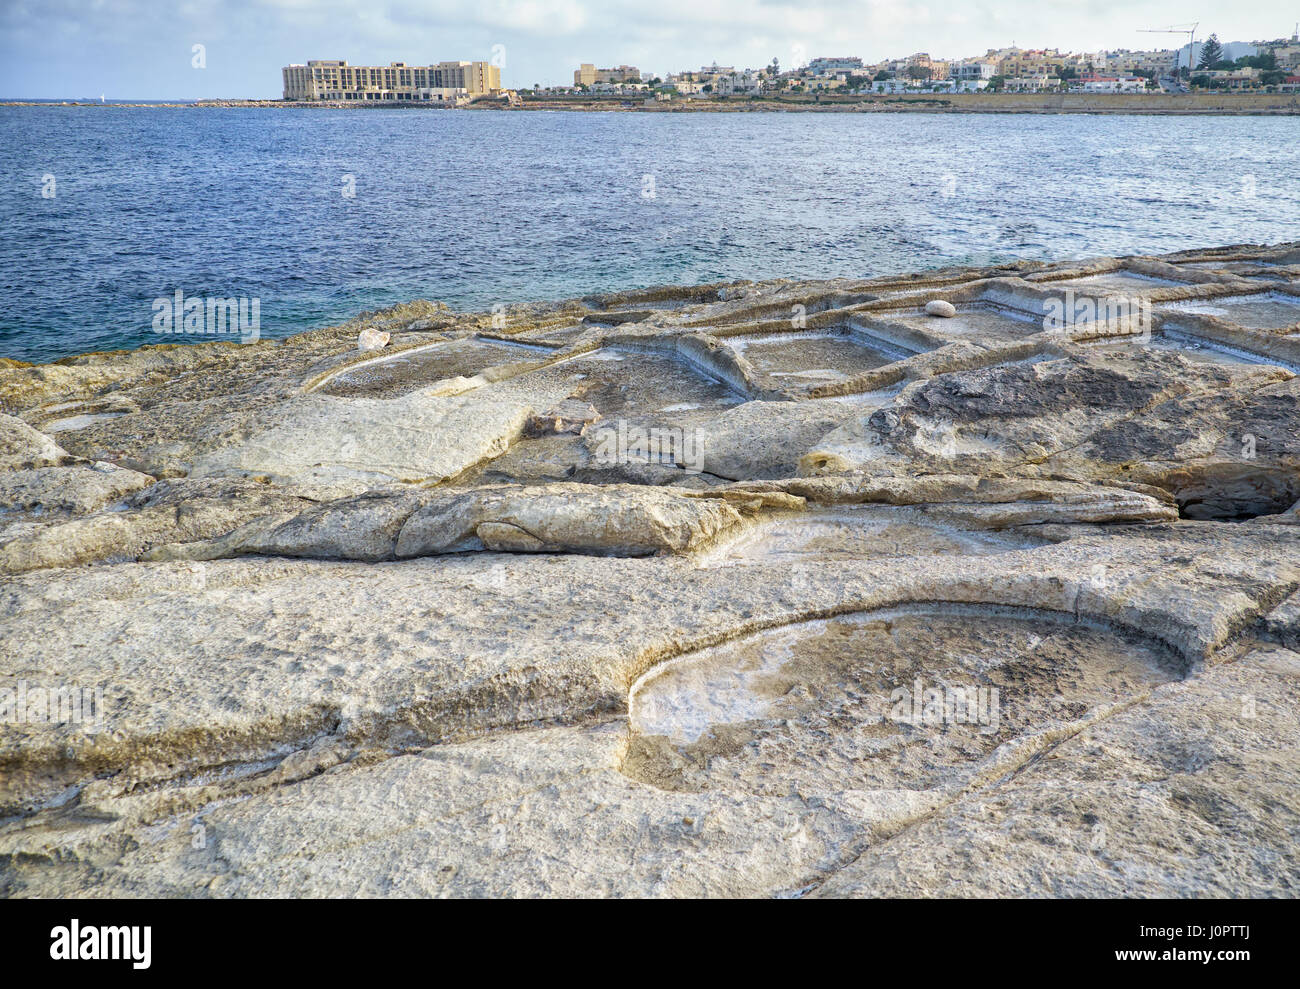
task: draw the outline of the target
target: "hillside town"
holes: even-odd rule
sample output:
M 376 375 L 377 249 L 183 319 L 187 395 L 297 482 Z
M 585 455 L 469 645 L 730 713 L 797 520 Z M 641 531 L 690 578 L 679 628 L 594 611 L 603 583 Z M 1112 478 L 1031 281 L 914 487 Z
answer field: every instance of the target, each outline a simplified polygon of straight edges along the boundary
M 1211 92 L 1300 93 L 1300 27 L 1291 37 L 1266 41 L 1221 43 L 1215 35 L 1177 48 L 1143 50 L 1119 49 L 1075 53 L 1013 46 L 987 50 L 982 55 L 947 59 L 921 52 L 871 63 L 858 56 L 804 58 L 796 45 L 796 65 L 784 68 L 777 57 L 758 69 L 715 64 L 658 75 L 627 64 L 604 68 L 585 62 L 572 72 L 572 84 L 517 90 L 503 87 L 500 65 L 495 61 L 445 61 L 427 64 L 350 65 L 347 60 L 323 59 L 283 67 L 283 101 L 362 105 L 426 105 L 454 107 L 494 100 L 520 106 L 524 98 L 638 98 L 649 103 L 746 99 L 812 99 L 874 95 L 940 93 L 1060 93 L 1115 94 Z
M 776 58 L 759 69 L 715 64 L 658 77 L 627 64 L 605 69 L 586 62 L 573 72 L 573 86 L 533 87 L 542 94 L 643 95 L 663 100 L 819 94 L 847 95 L 904 93 L 1047 92 L 1109 93 L 1176 92 L 1203 90 L 1290 92 L 1300 91 L 1300 35 L 1269 41 L 1221 44 L 1216 37 L 1180 48 L 1145 50 L 1119 49 L 1077 53 L 1015 47 L 989 49 L 982 55 L 960 58 L 938 58 L 924 52 L 870 63 L 857 56 L 818 57 L 785 69 Z

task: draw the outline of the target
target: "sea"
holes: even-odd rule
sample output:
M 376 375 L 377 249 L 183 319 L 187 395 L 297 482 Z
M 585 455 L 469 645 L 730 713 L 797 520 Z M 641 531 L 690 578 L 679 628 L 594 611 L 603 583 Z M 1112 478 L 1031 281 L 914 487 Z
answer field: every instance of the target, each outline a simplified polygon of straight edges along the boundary
M 79 106 L 0 107 L 0 357 L 43 362 L 86 352 L 211 339 L 210 335 L 160 332 L 159 315 L 168 300 L 212 297 L 256 302 L 259 337 L 280 337 L 414 298 L 441 300 L 459 312 L 665 284 L 697 284 L 740 279 L 866 277 L 956 265 L 1160 253 L 1201 246 L 1300 240 L 1300 117 L 877 113 L 670 113 Z

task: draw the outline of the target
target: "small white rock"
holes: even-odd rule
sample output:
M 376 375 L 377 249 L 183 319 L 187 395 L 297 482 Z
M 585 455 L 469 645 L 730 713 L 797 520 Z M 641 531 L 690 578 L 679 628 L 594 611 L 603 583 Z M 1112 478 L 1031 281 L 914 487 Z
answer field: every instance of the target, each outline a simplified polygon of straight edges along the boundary
M 957 313 L 956 308 L 949 302 L 942 300 L 930 300 L 925 306 L 925 312 L 929 315 L 939 317 L 949 318 L 954 317 Z
M 358 339 L 358 348 L 362 351 L 370 351 L 382 349 L 388 344 L 390 337 L 389 332 L 382 332 L 372 327 L 367 327 L 360 332 Z

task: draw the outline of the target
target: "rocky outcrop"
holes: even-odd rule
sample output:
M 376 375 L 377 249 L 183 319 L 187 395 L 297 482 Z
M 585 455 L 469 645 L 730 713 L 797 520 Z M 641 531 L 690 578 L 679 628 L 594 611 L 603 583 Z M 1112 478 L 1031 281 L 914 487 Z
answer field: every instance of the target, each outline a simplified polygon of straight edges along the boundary
M 721 532 L 741 522 L 739 513 L 724 501 L 686 498 L 680 493 L 649 487 L 617 485 L 603 487 L 555 485 L 530 489 L 477 491 L 424 505 L 404 523 L 395 545 L 396 556 L 407 557 L 476 549 L 521 552 L 584 552 L 602 555 L 633 556 L 690 551 L 708 543 Z
M 100 509 L 156 482 L 154 478 L 142 473 L 102 462 L 91 465 L 21 469 L 0 473 L 0 502 L 11 512 L 57 515 L 61 513 L 80 515 Z
M 528 436 L 543 436 L 569 433 L 580 435 L 586 431 L 586 427 L 598 421 L 601 417 L 600 413 L 588 403 L 575 400 L 568 400 L 539 414 L 530 417 L 526 431 Z
M 1300 379 L 1291 360 L 1296 244 L 854 279 L 657 288 L 473 315 L 418 302 L 275 343 L 157 347 L 0 369 L 0 597 L 0 895 L 1039 896 L 1289 896 L 1300 887 L 1296 677 L 1300 662 Z M 1088 300 L 1130 288 L 1153 300 L 1151 326 L 1109 335 L 1095 322 L 1048 327 L 1045 306 L 1068 290 Z M 390 339 L 382 351 L 357 350 L 367 328 Z M 1202 302 L 1223 311 L 1198 322 L 1185 314 Z M 925 304 L 941 296 L 954 312 L 934 319 Z
M 1279 643 L 1293 650 L 1300 651 L 1300 591 L 1290 597 L 1264 618 L 1264 634 L 1266 638 Z
M 1278 750 L 1298 742 L 1296 722 L 1283 713 L 1296 710 L 1300 654 L 1282 649 L 1259 649 L 1190 681 L 1156 687 L 1146 699 L 1065 740 L 1023 772 L 965 796 L 913 828 L 878 843 L 815 890 L 818 897 L 892 896 L 903 897 L 1161 897 L 1172 894 L 1197 897 L 1294 896 L 1300 855 L 1286 836 L 1297 821 L 1288 795 L 1291 773 L 1279 763 Z
M 368 495 L 333 502 L 291 517 L 272 516 L 259 519 L 211 542 L 161 547 L 147 556 L 152 560 L 191 559 L 207 560 L 246 554 L 326 559 L 375 561 L 473 551 L 575 553 L 629 557 L 693 551 L 742 520 L 725 499 L 689 499 L 681 492 L 646 486 L 557 484 L 531 487 L 490 487 L 471 491 Z
M 830 433 L 800 463 L 805 471 L 831 473 L 857 469 L 875 473 L 894 473 L 924 465 L 931 471 L 991 471 L 1106 481 L 1133 482 L 1170 491 L 1189 518 L 1239 518 L 1285 511 L 1300 493 L 1300 380 L 1278 367 L 1242 368 L 1192 363 L 1178 356 L 1136 353 L 1089 355 L 942 375 L 906 393 L 896 403 Z
M 51 466 L 67 462 L 70 458 L 67 452 L 60 448 L 54 440 L 34 429 L 21 420 L 9 415 L 0 415 L 0 470 L 27 469 Z
M 554 386 L 532 389 L 507 382 L 499 389 L 444 396 L 429 396 L 419 392 L 391 400 L 343 399 L 311 394 L 283 403 L 248 440 L 198 456 L 190 473 L 193 477 L 261 476 L 283 484 L 311 484 L 350 494 L 392 482 L 439 482 L 504 452 L 522 433 L 531 414 L 565 396 Z

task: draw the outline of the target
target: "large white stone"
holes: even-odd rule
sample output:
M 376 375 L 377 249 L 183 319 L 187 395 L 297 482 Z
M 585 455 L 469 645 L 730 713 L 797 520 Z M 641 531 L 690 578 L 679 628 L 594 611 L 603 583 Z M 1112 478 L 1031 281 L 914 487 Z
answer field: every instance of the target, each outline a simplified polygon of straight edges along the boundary
M 387 332 L 382 332 L 372 327 L 367 327 L 361 331 L 358 337 L 358 349 L 362 351 L 374 351 L 382 349 L 388 344 L 391 335 Z

